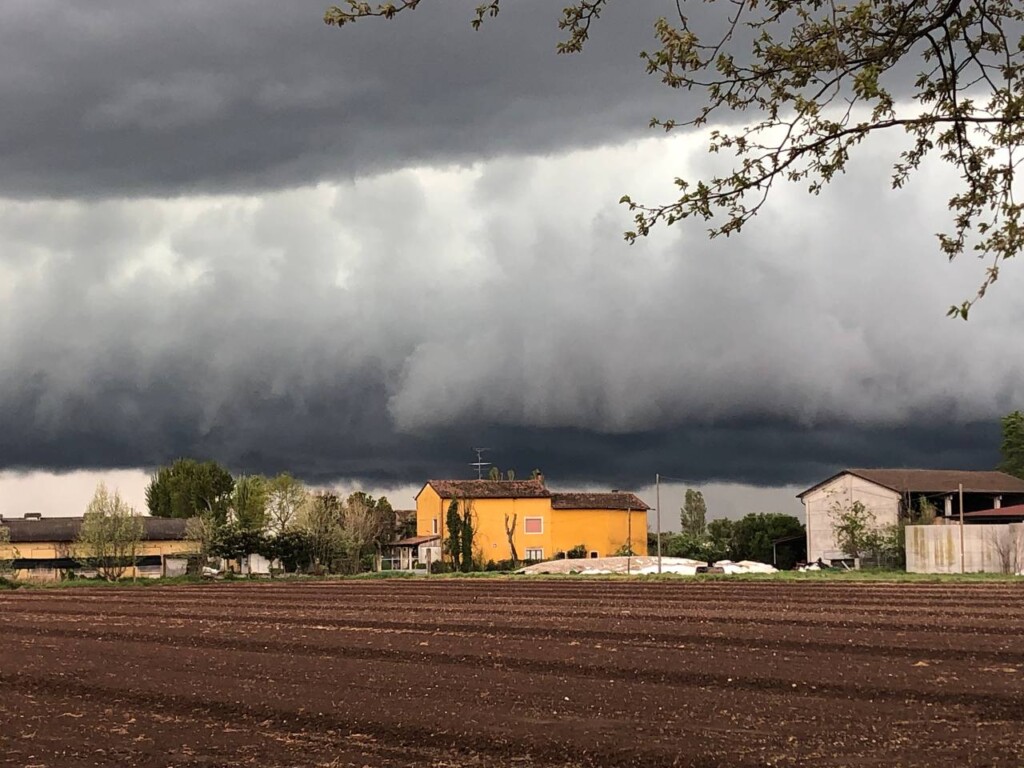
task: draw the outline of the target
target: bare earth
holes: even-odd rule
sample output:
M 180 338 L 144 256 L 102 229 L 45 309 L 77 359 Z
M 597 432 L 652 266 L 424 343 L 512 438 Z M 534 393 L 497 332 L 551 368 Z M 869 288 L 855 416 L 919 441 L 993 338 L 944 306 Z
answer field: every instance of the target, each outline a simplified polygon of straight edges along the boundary
M 749 582 L 665 583 L 435 580 L 203 586 L 113 590 L 95 589 L 0 592 L 0 766 L 70 767 L 81 766 L 788 766 L 1009 766 L 1024 764 L 1024 587 L 1005 583 L 958 585 Z

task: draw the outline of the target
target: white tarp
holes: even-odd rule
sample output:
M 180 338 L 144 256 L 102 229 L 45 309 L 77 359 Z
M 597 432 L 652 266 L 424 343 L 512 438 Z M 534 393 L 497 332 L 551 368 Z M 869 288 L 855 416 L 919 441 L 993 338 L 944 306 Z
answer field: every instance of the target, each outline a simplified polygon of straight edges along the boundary
M 576 574 L 580 575 L 631 574 L 645 575 L 658 573 L 658 558 L 654 556 L 636 556 L 631 558 L 627 557 L 614 557 L 583 559 L 562 559 L 534 564 L 521 569 L 516 573 L 531 574 Z M 776 569 L 772 565 L 751 561 L 736 562 L 725 560 L 714 563 L 715 567 L 721 567 L 726 574 L 775 573 Z M 661 572 L 684 575 L 696 575 L 699 567 L 707 566 L 707 562 L 684 558 L 662 557 Z

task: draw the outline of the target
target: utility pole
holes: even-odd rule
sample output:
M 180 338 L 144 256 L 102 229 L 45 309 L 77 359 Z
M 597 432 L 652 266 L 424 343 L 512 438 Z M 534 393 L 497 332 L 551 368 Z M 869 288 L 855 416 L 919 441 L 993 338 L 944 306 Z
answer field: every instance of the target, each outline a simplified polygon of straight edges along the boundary
M 658 573 L 662 574 L 662 546 L 660 500 L 660 473 L 656 473 L 656 524 L 657 546 L 657 551 Z
M 627 575 L 631 575 L 631 560 L 633 551 L 632 546 L 632 535 L 631 530 L 632 516 L 632 512 L 628 504 L 627 505 Z
M 960 570 L 961 574 L 965 573 L 964 531 L 963 490 L 963 483 L 958 483 L 959 505 L 959 518 L 960 526 L 959 530 L 960 546 Z
M 685 478 L 666 476 L 656 472 L 656 500 L 657 514 L 656 514 L 658 534 L 657 552 L 658 564 L 658 573 L 662 573 L 662 545 L 660 503 L 660 483 L 663 478 L 671 483 L 677 483 L 684 484 L 688 482 Z

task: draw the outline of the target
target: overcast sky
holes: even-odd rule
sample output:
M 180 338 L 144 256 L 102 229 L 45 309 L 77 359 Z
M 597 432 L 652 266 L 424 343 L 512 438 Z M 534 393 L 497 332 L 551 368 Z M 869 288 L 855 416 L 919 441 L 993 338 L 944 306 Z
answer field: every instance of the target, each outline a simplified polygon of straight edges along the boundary
M 80 512 L 94 479 L 108 477 L 138 498 L 150 468 L 183 455 L 217 459 L 236 471 L 291 471 L 311 481 L 393 492 L 403 506 L 426 477 L 465 477 L 474 445 L 522 475 L 539 466 L 558 487 L 646 488 L 658 471 L 709 489 L 722 513 L 800 509 L 791 494 L 844 466 L 992 467 L 998 460 L 998 417 L 1024 404 L 1024 265 L 1011 264 L 968 323 L 944 319 L 945 308 L 973 294 L 985 266 L 970 257 L 950 266 L 935 247 L 954 178 L 931 164 L 903 192 L 888 192 L 893 141 L 867 142 L 851 172 L 818 197 L 781 187 L 761 216 L 738 237 L 709 242 L 700 223 L 663 229 L 632 247 L 621 238 L 631 219 L 617 201 L 624 192 L 648 201 L 670 200 L 672 179 L 712 169 L 703 134 L 663 135 L 646 129 L 651 115 L 683 115 L 693 98 L 660 88 L 637 57 L 665 0 L 612 5 L 583 57 L 556 57 L 558 5 L 541 0 L 514 3 L 479 33 L 468 28 L 473 3 L 429 3 L 391 23 L 366 22 L 340 31 L 321 24 L 324 2 L 180 2 L 158 6 L 111 0 L 78 7 L 37 0 L 0 4 L 0 446 L 0 514 Z

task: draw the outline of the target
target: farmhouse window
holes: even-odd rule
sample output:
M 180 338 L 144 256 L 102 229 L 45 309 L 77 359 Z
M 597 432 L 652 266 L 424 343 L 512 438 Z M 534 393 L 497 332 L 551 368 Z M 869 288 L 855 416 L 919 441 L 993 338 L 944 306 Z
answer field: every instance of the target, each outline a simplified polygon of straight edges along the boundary
M 432 522 L 432 534 L 436 535 L 437 533 L 438 535 L 438 519 L 433 517 Z
M 524 520 L 524 530 L 526 534 L 543 534 L 543 517 L 526 517 Z
M 590 551 L 589 555 L 591 559 L 596 559 L 599 557 L 599 553 L 596 551 Z
M 527 548 L 525 551 L 525 559 L 530 560 L 543 560 L 543 548 Z

